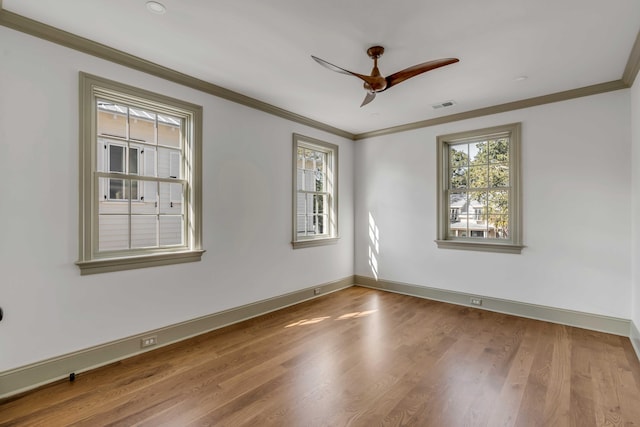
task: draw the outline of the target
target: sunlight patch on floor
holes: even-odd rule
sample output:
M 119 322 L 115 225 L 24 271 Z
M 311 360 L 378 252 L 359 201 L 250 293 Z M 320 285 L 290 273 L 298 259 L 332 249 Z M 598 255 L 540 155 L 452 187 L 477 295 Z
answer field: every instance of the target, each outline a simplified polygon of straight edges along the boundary
M 357 318 L 366 317 L 378 311 L 376 310 L 368 310 L 366 311 L 357 312 L 349 313 L 345 314 L 337 318 L 336 320 L 341 320 Z

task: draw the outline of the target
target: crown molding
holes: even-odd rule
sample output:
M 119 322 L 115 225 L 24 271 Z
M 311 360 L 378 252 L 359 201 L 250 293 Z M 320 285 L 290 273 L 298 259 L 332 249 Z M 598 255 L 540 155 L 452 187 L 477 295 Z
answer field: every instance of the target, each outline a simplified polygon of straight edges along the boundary
M 628 87 L 632 86 L 638 73 L 640 70 L 640 31 L 637 36 L 628 59 L 625 69 L 623 73 L 622 80 Z
M 621 80 L 618 80 L 589 86 L 521 100 L 478 109 L 445 116 L 411 123 L 387 128 L 355 135 L 354 140 L 359 140 L 412 130 L 458 121 L 490 115 L 552 103 L 623 89 L 630 87 Z
M 22 16 L 2 8 L 2 0 L 0 0 L 0 25 L 118 64 L 152 75 L 252 108 L 310 127 L 352 140 L 360 140 L 463 120 L 578 98 L 628 88 L 632 86 L 640 69 L 640 31 L 636 38 L 621 79 L 565 91 L 492 106 L 445 116 L 357 134 L 352 133 L 280 108 L 239 93 L 171 69 L 99 43 Z
M 339 136 L 353 140 L 354 134 L 283 109 L 222 87 L 188 75 L 99 43 L 56 28 L 9 11 L 0 8 L 0 25 L 28 34 L 65 47 L 69 48 L 170 81 L 252 108 L 289 120 Z

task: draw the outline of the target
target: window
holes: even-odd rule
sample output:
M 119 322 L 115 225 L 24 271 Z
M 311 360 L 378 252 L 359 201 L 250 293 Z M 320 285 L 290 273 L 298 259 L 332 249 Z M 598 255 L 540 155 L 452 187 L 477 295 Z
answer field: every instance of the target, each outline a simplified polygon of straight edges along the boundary
M 436 242 L 439 248 L 460 249 L 513 253 L 520 253 L 523 247 L 521 233 L 520 155 L 520 123 L 437 137 L 438 157 L 438 234 Z
M 203 252 L 201 245 L 201 167 L 202 111 L 201 107 L 83 73 L 81 73 L 80 132 L 80 245 L 78 265 L 82 274 L 88 274 L 186 262 L 199 261 Z
M 296 134 L 293 134 L 293 168 L 294 172 L 293 205 L 293 234 L 292 243 L 294 248 L 313 246 L 337 242 L 337 186 L 338 146 Z

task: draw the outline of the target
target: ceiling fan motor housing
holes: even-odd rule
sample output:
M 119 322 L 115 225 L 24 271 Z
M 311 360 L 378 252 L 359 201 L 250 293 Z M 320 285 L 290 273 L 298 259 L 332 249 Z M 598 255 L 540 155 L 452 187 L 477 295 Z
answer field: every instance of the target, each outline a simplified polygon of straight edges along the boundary
M 373 59 L 376 59 L 383 55 L 385 49 L 381 46 L 371 46 L 367 51 L 368 56 Z

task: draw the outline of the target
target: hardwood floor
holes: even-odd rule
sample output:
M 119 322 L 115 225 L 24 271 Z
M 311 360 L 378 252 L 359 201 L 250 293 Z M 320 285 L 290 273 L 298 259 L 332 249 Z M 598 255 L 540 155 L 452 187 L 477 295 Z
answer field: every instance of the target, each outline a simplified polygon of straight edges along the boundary
M 75 382 L 58 383 L 0 402 L 0 426 L 70 426 L 133 426 L 364 426 L 387 425 L 457 426 L 640 426 L 640 364 L 627 338 L 358 287 L 354 287 L 76 376 Z

